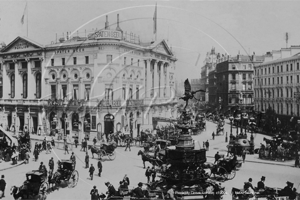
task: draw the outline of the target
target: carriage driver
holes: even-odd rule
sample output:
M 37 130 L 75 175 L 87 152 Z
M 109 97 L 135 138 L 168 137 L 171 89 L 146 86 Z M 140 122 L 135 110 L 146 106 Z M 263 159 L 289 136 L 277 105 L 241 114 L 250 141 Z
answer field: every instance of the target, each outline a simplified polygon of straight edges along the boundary
M 262 180 L 257 183 L 257 189 L 260 191 L 264 191 L 265 189 L 265 183 L 264 185 L 265 180 L 265 176 L 262 176 L 261 179 Z

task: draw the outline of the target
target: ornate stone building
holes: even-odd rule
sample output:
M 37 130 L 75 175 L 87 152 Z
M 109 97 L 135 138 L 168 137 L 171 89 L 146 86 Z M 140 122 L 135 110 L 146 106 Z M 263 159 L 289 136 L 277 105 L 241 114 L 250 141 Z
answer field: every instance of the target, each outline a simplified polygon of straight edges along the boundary
M 105 28 L 94 32 L 86 37 L 74 36 L 59 39 L 59 42 L 43 46 L 23 37 L 18 37 L 1 51 L 3 90 L 1 102 L 2 112 L 2 122 L 9 126 L 16 125 L 17 130 L 23 130 L 27 125 L 32 133 L 39 132 L 49 134 L 52 129 L 57 128 L 72 136 L 78 135 L 80 139 L 91 134 L 90 138 L 96 136 L 96 133 L 108 133 L 118 131 L 124 128 L 134 136 L 138 135 L 141 129 L 152 128 L 152 118 L 176 116 L 176 112 L 172 109 L 176 103 L 175 94 L 175 65 L 176 59 L 165 40 L 148 43 L 143 43 L 132 34 L 129 35 L 123 32 L 118 23 L 116 28 L 109 27 L 108 19 L 105 24 Z

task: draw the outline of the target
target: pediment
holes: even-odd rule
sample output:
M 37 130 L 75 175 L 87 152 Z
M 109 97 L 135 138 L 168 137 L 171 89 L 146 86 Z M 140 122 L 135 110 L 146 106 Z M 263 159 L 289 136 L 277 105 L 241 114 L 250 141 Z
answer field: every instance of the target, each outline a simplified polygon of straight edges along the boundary
M 40 50 L 44 47 L 43 46 L 29 39 L 21 37 L 18 37 L 14 40 L 4 48 L 0 51 L 3 53 L 7 53 L 22 52 L 27 51 Z
M 173 56 L 173 54 L 171 50 L 165 41 L 166 40 L 162 40 L 162 41 L 156 44 L 154 42 L 153 48 L 152 46 L 152 51 L 159 53 L 165 54 L 166 55 Z

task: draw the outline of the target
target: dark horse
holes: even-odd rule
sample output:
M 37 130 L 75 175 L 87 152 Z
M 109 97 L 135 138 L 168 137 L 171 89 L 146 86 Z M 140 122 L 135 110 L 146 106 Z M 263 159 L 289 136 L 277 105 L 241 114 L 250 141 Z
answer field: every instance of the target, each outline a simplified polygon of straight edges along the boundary
M 46 195 L 42 193 L 38 193 L 37 195 L 27 193 L 26 190 L 23 189 L 23 186 L 19 187 L 15 186 L 12 186 L 11 189 L 11 196 L 12 194 L 15 200 L 27 199 L 31 199 L 44 200 L 46 199 Z
M 163 163 L 161 163 L 161 162 L 154 157 L 149 155 L 145 154 L 143 151 L 139 150 L 137 155 L 139 156 L 140 155 L 142 156 L 143 164 L 145 169 L 145 162 L 148 162 L 152 164 L 152 165 L 156 165 L 158 166 Z
M 97 154 L 99 159 L 100 159 L 100 154 L 101 150 L 95 147 L 96 146 L 88 145 L 88 149 L 90 149 L 92 154 L 92 158 L 94 158 L 93 154 Z

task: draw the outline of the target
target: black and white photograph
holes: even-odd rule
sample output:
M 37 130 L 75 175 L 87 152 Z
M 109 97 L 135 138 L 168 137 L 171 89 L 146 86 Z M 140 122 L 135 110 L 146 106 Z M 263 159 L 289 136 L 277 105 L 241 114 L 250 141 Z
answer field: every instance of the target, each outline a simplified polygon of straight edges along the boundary
M 0 0 L 0 200 L 219 200 L 300 200 L 300 25 L 300 1 L 244 0 L 201 0 L 197 1 L 181 0 L 168 1 L 156 0 Z

